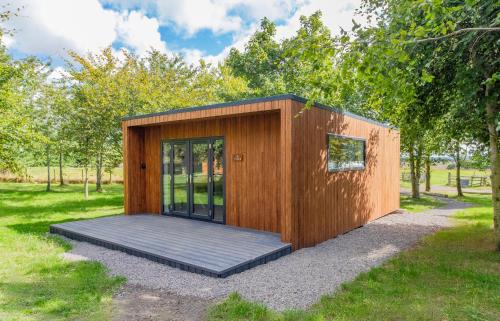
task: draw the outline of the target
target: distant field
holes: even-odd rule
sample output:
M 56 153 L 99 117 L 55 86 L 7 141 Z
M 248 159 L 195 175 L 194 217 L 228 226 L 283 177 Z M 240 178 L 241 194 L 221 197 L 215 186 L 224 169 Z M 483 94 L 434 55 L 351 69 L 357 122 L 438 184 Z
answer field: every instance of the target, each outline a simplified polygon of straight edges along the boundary
M 0 181 L 24 181 L 46 183 L 47 179 L 47 167 L 29 167 L 27 170 L 28 178 L 14 175 L 10 173 L 0 173 Z M 63 177 L 66 182 L 71 183 L 79 183 L 83 181 L 83 168 L 73 167 L 65 167 L 63 170 Z M 113 182 L 123 182 L 123 168 L 114 168 L 112 174 L 112 178 Z M 59 167 L 55 167 L 51 169 L 51 177 L 52 181 L 59 181 Z M 95 182 L 96 177 L 96 173 L 94 168 L 89 169 L 89 178 L 90 182 Z M 103 173 L 103 179 L 106 184 L 109 180 L 109 173 Z
M 455 170 L 441 169 L 431 168 L 431 185 L 446 186 L 448 181 L 448 173 L 451 173 L 454 177 L 455 173 Z M 472 176 L 470 175 L 479 176 L 490 176 L 490 170 L 485 171 L 466 169 L 461 169 L 461 176 Z M 409 182 L 405 182 L 401 181 L 401 186 L 409 188 L 411 186 Z M 409 168 L 401 168 L 401 172 L 409 172 Z M 425 176 L 425 172 L 422 170 L 422 176 Z M 480 187 L 483 188 L 485 187 Z

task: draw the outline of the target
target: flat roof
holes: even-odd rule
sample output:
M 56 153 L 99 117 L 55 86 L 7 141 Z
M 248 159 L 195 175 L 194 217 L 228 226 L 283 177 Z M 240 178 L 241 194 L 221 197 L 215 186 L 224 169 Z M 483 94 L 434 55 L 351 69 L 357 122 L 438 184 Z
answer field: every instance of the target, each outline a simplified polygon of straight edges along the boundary
M 292 94 L 280 94 L 282 95 L 277 95 L 258 98 L 247 99 L 229 102 L 206 105 L 173 109 L 161 112 L 129 116 L 122 117 L 122 121 L 152 117 L 156 116 L 186 113 L 203 110 L 225 107 L 231 107 L 240 105 L 257 103 L 289 99 L 306 104 L 308 100 L 305 98 Z M 394 129 L 396 128 L 386 123 L 381 122 L 347 111 L 315 102 L 312 106 L 318 108 L 327 110 L 358 119 L 381 126 Z

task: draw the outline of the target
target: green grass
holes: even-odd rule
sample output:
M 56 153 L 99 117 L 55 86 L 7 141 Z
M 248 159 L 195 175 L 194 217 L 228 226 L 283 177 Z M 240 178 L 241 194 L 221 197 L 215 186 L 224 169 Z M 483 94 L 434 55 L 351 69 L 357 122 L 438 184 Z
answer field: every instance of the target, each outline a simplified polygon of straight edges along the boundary
M 47 178 L 47 167 L 27 167 L 27 174 L 31 177 L 32 181 L 39 182 L 46 182 Z M 82 181 L 83 172 L 83 168 L 73 167 L 63 167 L 63 178 L 67 181 Z M 114 168 L 112 173 L 112 177 L 113 181 L 123 181 L 123 168 Z M 55 166 L 51 168 L 51 176 L 52 180 L 57 181 L 59 180 L 59 169 L 56 164 L 52 164 Z M 95 181 L 96 177 L 96 173 L 95 168 L 89 168 L 89 173 L 88 173 L 90 181 Z M 9 179 L 15 179 L 17 176 L 13 174 L 7 173 L 0 173 L 0 178 Z M 107 183 L 109 179 L 109 173 L 103 173 L 103 181 Z
M 323 296 L 319 302 L 310 309 L 305 311 L 296 310 L 277 313 L 259 304 L 250 303 L 234 293 L 222 303 L 213 307 L 209 313 L 208 320 L 309 320 L 313 321 L 332 320 L 478 320 L 498 320 L 500 315 L 500 253 L 494 251 L 494 240 L 492 230 L 492 210 L 490 197 L 483 195 L 470 195 L 462 200 L 474 203 L 474 207 L 462 211 L 455 216 L 459 226 L 441 231 L 424 239 L 415 247 L 402 253 L 381 266 L 359 276 L 354 281 L 344 284 L 336 294 Z
M 425 211 L 437 207 L 444 205 L 443 201 L 440 201 L 433 197 L 423 196 L 419 199 L 414 199 L 410 196 L 402 195 L 400 198 L 400 207 L 405 210 L 409 212 L 415 213 Z
M 75 220 L 122 213 L 122 185 L 105 186 L 105 193 L 91 193 L 89 200 L 83 200 L 82 185 L 55 187 L 53 192 L 45 192 L 45 184 L 30 184 L 0 183 L 0 320 L 103 320 L 108 318 L 110 312 L 109 305 L 114 289 L 123 282 L 123 278 L 113 278 L 108 276 L 104 267 L 96 262 L 68 262 L 61 259 L 59 255 L 70 248 L 67 243 L 58 238 L 46 235 L 51 224 Z
M 208 176 L 198 176 L 193 178 L 193 200 L 194 204 L 204 205 L 208 205 Z M 188 176 L 186 175 L 175 175 L 174 186 L 174 200 L 176 204 L 187 204 L 188 188 L 187 180 Z M 222 206 L 224 201 L 222 193 L 223 187 L 223 180 L 214 178 L 214 195 L 213 199 L 214 205 Z M 170 175 L 164 175 L 163 182 L 163 189 L 164 193 L 167 197 L 165 205 L 170 203 Z
M 450 171 L 453 176 L 456 173 L 454 169 L 452 170 L 443 169 L 431 168 L 431 186 L 447 186 L 448 180 L 448 174 Z M 461 169 L 461 176 L 469 176 L 473 175 L 478 176 L 490 176 L 490 170 L 484 171 L 470 169 Z M 411 183 L 407 181 L 401 181 L 401 186 L 407 188 L 411 188 Z M 482 186 L 478 187 L 477 186 L 473 187 L 468 187 L 466 188 L 481 189 L 488 189 L 488 186 Z M 409 168 L 401 168 L 401 171 L 409 172 Z M 426 175 L 422 171 L 422 176 Z

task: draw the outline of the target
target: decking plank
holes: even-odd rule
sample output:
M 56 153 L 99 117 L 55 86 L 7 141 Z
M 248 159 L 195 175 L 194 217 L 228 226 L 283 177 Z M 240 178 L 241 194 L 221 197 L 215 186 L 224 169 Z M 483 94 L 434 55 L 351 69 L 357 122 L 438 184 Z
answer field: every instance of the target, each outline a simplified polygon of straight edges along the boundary
M 141 215 L 125 216 L 121 215 L 80 221 L 76 221 L 57 224 L 51 226 L 51 233 L 59 234 L 72 238 L 96 244 L 146 258 L 185 270 L 215 277 L 225 277 L 242 271 L 275 259 L 291 252 L 291 244 L 281 242 L 279 234 L 180 218 L 151 215 Z

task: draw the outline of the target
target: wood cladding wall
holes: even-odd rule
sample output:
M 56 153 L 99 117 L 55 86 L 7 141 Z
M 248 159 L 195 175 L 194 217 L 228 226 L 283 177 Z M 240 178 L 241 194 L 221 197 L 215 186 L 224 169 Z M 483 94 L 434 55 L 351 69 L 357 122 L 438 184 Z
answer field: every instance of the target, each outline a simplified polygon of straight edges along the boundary
M 124 125 L 122 126 L 123 136 L 124 173 L 124 205 L 125 213 L 130 214 L 139 213 L 143 213 L 146 205 L 145 188 L 145 180 L 146 182 L 145 172 L 141 170 L 141 166 L 144 162 L 144 128 L 140 127 L 128 127 Z
M 276 200 L 280 200 L 280 122 L 279 111 L 225 118 L 169 123 L 157 126 L 139 127 L 144 131 L 143 154 L 143 161 L 146 167 L 142 172 L 146 177 L 144 185 L 144 204 L 142 212 L 161 213 L 161 140 L 219 136 L 223 136 L 225 144 L 226 214 L 226 224 L 275 232 L 280 232 L 280 206 Z M 243 156 L 242 161 L 232 160 L 235 153 Z M 130 194 L 129 203 L 136 199 L 137 195 Z M 137 167 L 137 162 L 129 161 L 131 166 Z M 136 144 L 129 139 L 129 143 Z
M 304 103 L 289 98 L 199 110 L 195 109 L 184 113 L 155 115 L 123 121 L 125 193 L 125 213 L 161 213 L 161 140 L 217 136 L 225 137 L 226 177 L 226 224 L 280 233 L 283 241 L 292 243 L 294 249 L 311 246 L 346 232 L 399 208 L 399 132 L 358 118 L 323 108 L 311 108 L 302 112 Z M 364 138 L 366 142 L 366 169 L 359 171 L 327 172 L 327 133 Z M 235 154 L 243 154 L 243 161 L 232 160 Z
M 293 154 L 291 186 L 293 196 L 291 219 L 298 227 L 291 240 L 295 248 L 299 248 L 311 246 L 363 225 L 372 220 L 399 209 L 399 167 L 400 143 L 398 131 L 342 114 L 319 108 L 312 108 L 291 119 L 292 156 Z M 364 170 L 336 172 L 327 172 L 327 137 L 328 133 L 364 138 L 366 142 L 366 166 Z M 292 101 L 292 114 L 296 115 L 304 107 L 303 103 Z

